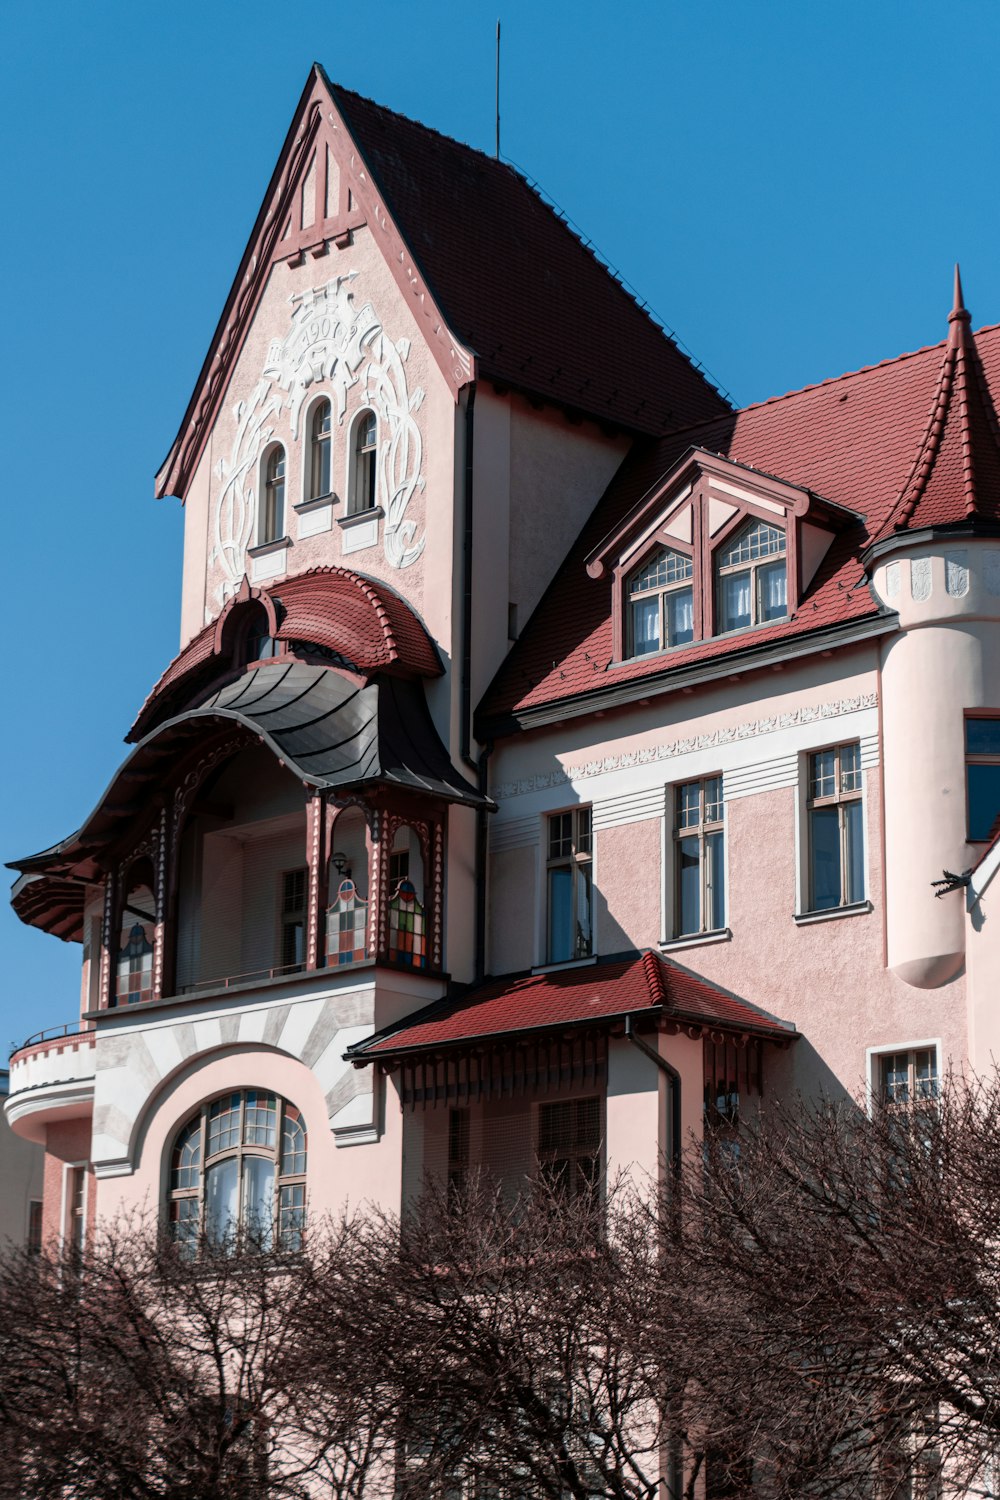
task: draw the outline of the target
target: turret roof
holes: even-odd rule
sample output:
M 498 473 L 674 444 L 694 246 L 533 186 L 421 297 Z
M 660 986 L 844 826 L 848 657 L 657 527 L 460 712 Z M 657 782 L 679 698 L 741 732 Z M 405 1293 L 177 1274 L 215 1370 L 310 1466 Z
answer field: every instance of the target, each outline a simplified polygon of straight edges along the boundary
M 1000 427 L 963 297 L 959 266 L 955 267 L 954 303 L 949 318 L 949 329 L 927 425 L 913 467 L 900 496 L 881 529 L 879 539 L 902 530 L 951 524 L 975 518 L 994 520 L 1000 519 Z

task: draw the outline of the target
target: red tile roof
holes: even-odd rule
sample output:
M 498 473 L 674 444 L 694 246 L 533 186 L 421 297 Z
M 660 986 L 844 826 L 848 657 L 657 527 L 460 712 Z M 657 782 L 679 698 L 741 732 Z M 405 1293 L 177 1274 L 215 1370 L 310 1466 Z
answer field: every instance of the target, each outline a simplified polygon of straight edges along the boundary
M 516 169 L 327 80 L 330 92 L 452 332 L 478 356 L 481 374 L 635 431 L 654 434 L 720 413 L 729 405 L 602 263 Z
M 254 597 L 272 599 L 278 616 L 277 639 L 308 642 L 334 652 L 365 676 L 379 672 L 402 676 L 439 676 L 442 670 L 438 654 L 424 626 L 407 603 L 385 585 L 341 567 L 316 568 L 265 589 L 254 590 Z M 126 739 L 140 740 L 155 724 L 175 713 L 228 667 L 226 652 L 216 653 L 217 620 L 212 622 L 190 641 L 168 667 L 150 693 Z
M 513 715 L 602 688 L 683 669 L 722 656 L 877 616 L 880 609 L 866 582 L 861 560 L 866 547 L 879 536 L 907 487 L 925 445 L 929 417 L 939 397 L 946 346 L 939 344 L 764 402 L 656 441 L 637 444 L 618 472 L 484 698 L 479 710 L 481 735 L 503 732 Z M 735 636 L 719 637 L 612 666 L 612 583 L 610 578 L 588 578 L 585 560 L 694 445 L 772 474 L 864 515 L 867 521 L 838 535 L 795 613 L 786 621 Z M 964 398 L 976 431 L 975 453 L 992 454 L 981 432 L 990 391 L 1000 391 L 1000 325 L 978 332 L 974 360 L 966 354 L 966 387 L 982 393 Z M 955 485 L 945 491 L 943 477 L 926 524 L 963 520 L 966 512 L 954 510 Z M 999 474 L 992 491 L 1000 499 Z M 936 503 L 947 492 L 948 504 Z
M 945 525 L 978 517 L 996 521 L 1000 516 L 1000 432 L 990 390 L 986 383 L 968 312 L 964 306 L 959 271 L 956 265 L 954 304 L 934 402 L 917 458 L 904 490 L 882 527 L 881 538 L 900 530 Z
M 504 1034 L 606 1021 L 643 1010 L 660 1011 L 665 1017 L 689 1024 L 759 1035 L 785 1041 L 798 1035 L 792 1025 L 780 1021 L 649 950 L 628 958 L 534 974 L 507 976 L 492 980 L 458 998 L 440 1002 L 350 1050 L 353 1057 L 383 1056 L 417 1049 L 447 1046 Z

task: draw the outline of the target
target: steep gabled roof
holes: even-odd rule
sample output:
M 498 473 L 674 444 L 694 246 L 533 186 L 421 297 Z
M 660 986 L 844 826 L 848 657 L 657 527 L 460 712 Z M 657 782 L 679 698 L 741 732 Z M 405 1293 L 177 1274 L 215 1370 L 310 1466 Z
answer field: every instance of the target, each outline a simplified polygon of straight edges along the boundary
M 358 1060 L 374 1060 L 426 1049 L 458 1046 L 499 1036 L 609 1022 L 644 1010 L 690 1026 L 735 1032 L 787 1042 L 796 1038 L 795 1028 L 648 950 L 628 957 L 538 974 L 512 974 L 493 979 L 457 997 L 437 1002 L 350 1049 L 349 1056 Z
M 479 737 L 493 736 L 597 691 L 638 683 L 667 687 L 673 678 L 720 660 L 750 667 L 755 656 L 785 644 L 806 650 L 810 635 L 843 629 L 845 637 L 866 625 L 879 629 L 880 608 L 868 585 L 863 559 L 868 546 L 881 535 L 911 486 L 927 444 L 928 416 L 940 394 L 946 358 L 953 362 L 951 407 L 958 418 L 963 401 L 978 515 L 1000 500 L 1000 476 L 992 480 L 993 448 L 987 404 L 1000 385 L 1000 325 L 965 334 L 961 360 L 941 343 L 761 403 L 660 439 L 637 443 L 609 485 L 578 540 L 485 695 L 478 711 Z M 807 489 L 866 518 L 837 537 L 791 618 L 733 636 L 722 636 L 616 664 L 613 660 L 612 581 L 588 577 L 585 561 L 667 477 L 685 452 L 696 446 Z M 942 524 L 967 518 L 965 478 L 945 492 L 943 465 L 933 513 L 920 511 L 916 524 Z M 949 437 L 947 454 L 963 452 Z M 947 493 L 948 506 L 936 504 Z
M 728 410 L 728 403 L 516 169 L 331 82 L 319 65 L 313 65 L 177 435 L 157 478 L 156 495 L 185 494 L 275 260 L 289 259 L 284 227 L 317 143 L 331 131 L 351 183 L 352 210 L 316 225 L 317 254 L 330 242 L 348 246 L 352 232 L 369 222 L 447 377 L 456 389 L 477 374 L 633 432 L 655 434 Z
M 722 412 L 728 406 L 673 342 L 516 169 L 331 82 L 330 92 L 453 332 L 477 355 L 480 374 L 635 431 L 656 434 Z
M 977 518 L 994 521 L 1000 518 L 1000 431 L 991 393 L 986 382 L 969 314 L 964 305 L 959 268 L 956 264 L 953 308 L 949 316 L 949 331 L 928 422 L 915 463 L 901 495 L 881 529 L 880 538 L 902 530 L 953 524 Z

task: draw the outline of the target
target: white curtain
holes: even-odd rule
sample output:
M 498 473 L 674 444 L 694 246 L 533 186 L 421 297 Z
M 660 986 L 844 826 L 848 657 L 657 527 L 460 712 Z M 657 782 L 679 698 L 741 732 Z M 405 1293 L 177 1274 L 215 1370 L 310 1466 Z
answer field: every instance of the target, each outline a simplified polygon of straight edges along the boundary
M 667 600 L 669 628 L 669 641 L 672 646 L 682 644 L 693 640 L 693 597 L 691 589 L 684 589 L 668 595 Z
M 785 563 L 780 563 L 762 570 L 763 615 L 765 619 L 775 619 L 785 615 L 787 607 L 787 576 Z
M 237 1158 L 228 1158 L 208 1170 L 206 1181 L 206 1205 L 205 1230 L 209 1240 L 220 1241 L 235 1232 L 239 1206 L 239 1174 Z
M 640 655 L 660 650 L 659 597 L 654 596 L 650 598 L 633 601 L 632 608 L 633 636 L 633 654 Z
M 751 625 L 750 572 L 725 575 L 723 582 L 723 629 L 728 630 Z

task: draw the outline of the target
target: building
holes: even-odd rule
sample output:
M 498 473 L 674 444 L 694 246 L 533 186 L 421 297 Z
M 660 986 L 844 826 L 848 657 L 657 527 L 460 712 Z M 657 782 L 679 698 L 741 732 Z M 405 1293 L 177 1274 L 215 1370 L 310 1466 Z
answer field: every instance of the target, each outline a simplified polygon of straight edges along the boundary
M 1000 773 L 1000 326 L 973 333 L 958 278 L 943 343 L 736 412 L 516 171 L 332 84 L 318 67 L 311 73 L 156 493 L 185 503 L 180 649 L 137 712 L 126 757 L 77 833 L 15 864 L 14 904 L 23 920 L 82 948 L 80 1020 L 13 1053 L 6 1115 L 17 1134 L 44 1145 L 46 1233 L 79 1244 L 97 1214 L 156 1208 L 186 1241 L 261 1217 L 292 1247 L 305 1216 L 371 1201 L 398 1208 L 429 1174 L 453 1179 L 482 1162 L 512 1184 L 540 1169 L 569 1184 L 624 1169 L 657 1175 L 705 1115 L 774 1092 L 867 1086 L 897 1099 L 932 1094 L 947 1066 L 987 1068 L 1000 1048 L 993 997 L 1000 959 L 994 910 Z
M 22 1139 L 13 1132 L 5 1118 L 0 1123 L 0 1245 L 41 1249 L 44 1153 L 39 1143 Z M 0 1099 L 6 1100 L 9 1090 L 9 1072 L 0 1069 Z

